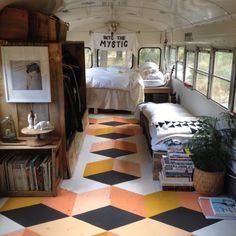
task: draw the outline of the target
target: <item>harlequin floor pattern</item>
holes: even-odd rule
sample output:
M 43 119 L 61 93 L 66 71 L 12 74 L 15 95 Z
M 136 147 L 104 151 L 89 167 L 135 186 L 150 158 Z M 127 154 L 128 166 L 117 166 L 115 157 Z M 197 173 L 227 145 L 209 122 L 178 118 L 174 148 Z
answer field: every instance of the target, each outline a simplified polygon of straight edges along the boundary
M 162 191 L 159 181 L 152 181 L 152 165 L 150 155 L 141 129 L 137 121 L 130 115 L 117 116 L 105 115 L 90 115 L 90 125 L 86 131 L 86 135 L 82 149 L 79 155 L 74 175 L 71 179 L 62 181 L 57 197 L 40 197 L 4 198 L 0 199 L 0 235 L 11 236 L 194 236 L 235 236 L 235 221 L 209 220 L 205 219 L 197 203 L 198 194 L 194 192 L 175 192 Z

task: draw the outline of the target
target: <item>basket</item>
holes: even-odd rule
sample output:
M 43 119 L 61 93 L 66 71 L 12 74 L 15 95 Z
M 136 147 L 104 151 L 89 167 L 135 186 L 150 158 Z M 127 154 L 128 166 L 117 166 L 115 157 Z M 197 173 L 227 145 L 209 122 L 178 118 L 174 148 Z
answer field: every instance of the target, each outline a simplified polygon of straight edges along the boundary
M 7 7 L 2 10 L 0 14 L 0 39 L 16 39 L 18 40 L 27 39 L 28 33 L 28 14 L 27 10 L 20 9 L 14 8 L 9 8 Z
M 195 190 L 199 193 L 203 195 L 210 196 L 214 196 L 218 195 L 222 192 L 224 184 L 225 174 L 225 172 L 209 172 L 203 171 L 195 167 L 194 172 L 193 179 L 193 183 Z
M 31 40 L 42 41 L 48 41 L 49 30 L 48 23 L 48 16 L 43 14 L 39 12 L 31 12 L 29 16 L 29 37 Z

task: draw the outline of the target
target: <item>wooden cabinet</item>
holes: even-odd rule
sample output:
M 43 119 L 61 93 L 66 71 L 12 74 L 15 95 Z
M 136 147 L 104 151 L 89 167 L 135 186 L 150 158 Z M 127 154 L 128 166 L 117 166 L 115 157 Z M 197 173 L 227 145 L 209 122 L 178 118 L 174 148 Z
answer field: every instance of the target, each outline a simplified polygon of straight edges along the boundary
M 51 143 L 53 144 L 40 147 L 31 147 L 24 145 L 24 142 L 18 145 L 5 145 L 1 142 L 0 149 L 0 196 L 56 196 L 57 192 L 57 188 L 62 178 L 62 173 L 61 158 L 62 154 L 61 150 L 61 140 L 56 140 Z
M 39 121 L 50 121 L 55 128 L 51 135 L 53 137 L 61 137 L 62 168 L 62 172 L 63 178 L 68 178 L 72 176 L 74 167 L 76 163 L 79 147 L 83 141 L 83 131 L 87 124 L 86 88 L 84 58 L 84 42 L 73 42 L 51 43 L 41 43 L 19 42 L 14 43 L 12 42 L 5 45 L 3 41 L 2 46 L 48 46 L 50 74 L 51 103 L 7 103 L 5 97 L 5 93 L 2 68 L 0 65 L 0 118 L 11 115 L 14 121 L 17 134 L 18 137 L 22 136 L 21 129 L 27 126 L 27 115 L 32 109 L 37 115 Z M 66 109 L 64 90 L 64 83 L 63 68 L 66 51 L 69 51 L 75 59 L 74 65 L 79 67 L 79 72 L 77 77 L 81 101 L 81 116 L 83 127 L 80 131 L 74 129 L 70 137 L 72 137 L 69 145 L 67 145 L 66 128 L 66 118 L 65 116 L 66 112 L 65 107 Z M 70 123 L 68 122 L 68 127 L 70 127 Z M 80 143 L 80 145 L 76 144 Z

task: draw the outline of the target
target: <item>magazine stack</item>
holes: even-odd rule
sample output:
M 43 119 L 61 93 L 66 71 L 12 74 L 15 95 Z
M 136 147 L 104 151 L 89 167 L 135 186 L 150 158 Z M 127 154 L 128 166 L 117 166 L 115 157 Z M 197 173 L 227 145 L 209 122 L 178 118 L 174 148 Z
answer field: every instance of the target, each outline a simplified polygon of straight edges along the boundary
M 193 181 L 192 177 L 193 175 L 194 165 L 191 158 L 191 154 L 188 149 L 186 149 L 181 146 L 178 146 L 174 147 L 169 147 L 167 151 L 167 155 L 163 155 L 161 161 L 162 166 L 162 170 L 159 173 L 159 179 L 162 186 L 163 190 L 190 191 L 194 191 L 193 185 Z
M 200 206 L 204 215 L 207 219 L 217 219 L 232 220 L 236 220 L 236 203 L 235 199 L 225 196 L 221 197 L 199 197 L 198 200 Z

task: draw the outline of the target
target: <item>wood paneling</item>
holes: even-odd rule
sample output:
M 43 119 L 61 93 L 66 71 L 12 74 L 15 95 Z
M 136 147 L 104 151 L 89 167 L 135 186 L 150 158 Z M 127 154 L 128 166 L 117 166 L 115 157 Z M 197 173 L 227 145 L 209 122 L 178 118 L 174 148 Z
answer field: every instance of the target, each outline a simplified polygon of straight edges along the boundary
M 52 132 L 52 136 L 60 136 L 62 144 L 61 147 L 63 171 L 63 177 L 67 178 L 72 176 L 79 149 L 83 141 L 83 135 L 77 135 L 73 145 L 74 145 L 73 151 L 66 152 L 65 121 L 64 102 L 64 86 L 63 82 L 62 59 L 62 43 L 22 43 L 6 44 L 9 46 L 48 46 L 49 53 L 50 75 L 51 97 L 51 103 L 6 103 L 4 88 L 3 73 L 0 60 L 0 118 L 10 115 L 12 116 L 19 136 L 23 136 L 24 135 L 20 132 L 22 128 L 28 126 L 27 117 L 28 113 L 32 110 L 37 114 L 38 121 L 49 120 L 56 129 Z M 84 128 L 85 130 L 87 124 L 86 101 L 86 93 L 84 57 L 84 42 L 71 42 L 69 43 L 65 43 L 78 60 L 78 64 L 81 69 L 80 78 L 83 78 L 80 82 L 81 87 L 80 91 L 82 94 L 83 104 L 82 104 L 84 116 L 83 115 Z M 72 161 L 70 164 L 70 158 Z

